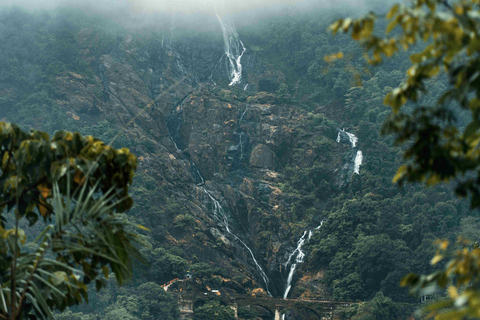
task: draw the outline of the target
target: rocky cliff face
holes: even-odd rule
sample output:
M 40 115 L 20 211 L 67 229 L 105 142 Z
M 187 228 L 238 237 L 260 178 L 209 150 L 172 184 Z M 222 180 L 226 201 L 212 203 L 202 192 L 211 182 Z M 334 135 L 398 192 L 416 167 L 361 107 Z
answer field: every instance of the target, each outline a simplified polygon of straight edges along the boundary
M 97 134 L 105 121 L 121 132 L 121 142 L 130 141 L 130 147 L 139 158 L 138 180 L 142 188 L 134 189 L 135 214 L 151 231 L 156 246 L 177 246 L 190 253 L 193 261 L 210 262 L 227 270 L 232 277 L 239 276 L 244 278 L 241 290 L 251 291 L 266 287 L 256 263 L 265 271 L 270 292 L 278 297 L 283 294 L 287 272 L 284 265 L 296 242 L 306 228 L 316 226 L 322 218 L 321 210 L 330 192 L 336 188 L 325 181 L 326 187 L 320 190 L 319 200 L 305 199 L 285 188 L 288 174 L 286 168 L 294 169 L 310 168 L 319 163 L 327 164 L 327 176 L 339 176 L 336 172 L 344 166 L 343 155 L 350 146 L 335 143 L 337 129 L 317 119 L 319 115 L 305 112 L 301 107 L 282 102 L 275 94 L 256 90 L 271 86 L 272 75 L 281 80 L 282 75 L 261 63 L 261 57 L 247 50 L 244 59 L 244 85 L 229 87 L 221 61 L 223 50 L 222 43 L 181 42 L 147 41 L 133 35 L 128 35 L 118 40 L 108 54 L 93 54 L 103 38 L 100 30 L 85 29 L 75 36 L 84 59 L 92 72 L 88 75 L 66 72 L 55 80 L 59 98 L 57 102 L 68 116 L 80 125 L 98 130 L 86 133 Z M 228 227 L 238 238 L 227 232 L 225 222 L 217 215 L 215 200 L 226 213 Z M 304 210 L 313 207 L 317 209 L 316 214 L 305 215 Z

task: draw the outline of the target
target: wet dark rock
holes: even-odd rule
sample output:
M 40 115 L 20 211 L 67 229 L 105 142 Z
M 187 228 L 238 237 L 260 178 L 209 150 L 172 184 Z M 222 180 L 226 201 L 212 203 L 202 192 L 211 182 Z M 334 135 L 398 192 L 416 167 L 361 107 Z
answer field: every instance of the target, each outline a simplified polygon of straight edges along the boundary
M 275 154 L 268 146 L 261 144 L 260 144 L 256 146 L 255 147 L 252 152 L 250 158 L 250 165 L 251 165 L 258 168 L 273 169 L 275 166 Z

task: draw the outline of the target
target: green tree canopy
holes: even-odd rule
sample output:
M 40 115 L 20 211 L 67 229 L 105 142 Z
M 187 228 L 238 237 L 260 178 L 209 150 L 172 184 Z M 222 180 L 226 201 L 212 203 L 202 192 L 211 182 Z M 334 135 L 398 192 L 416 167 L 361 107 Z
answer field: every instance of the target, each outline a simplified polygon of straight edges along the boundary
M 111 269 L 120 284 L 130 277 L 132 272 L 132 258 L 142 259 L 134 245 L 135 237 L 126 227 L 128 223 L 123 212 L 131 207 L 132 201 L 128 194 L 128 187 L 132 181 L 136 167 L 136 157 L 126 149 L 117 150 L 90 136 L 83 137 L 79 134 L 63 131 L 57 132 L 51 139 L 47 133 L 32 130 L 28 133 L 22 131 L 18 126 L 7 123 L 0 123 L 0 213 L 1 217 L 0 238 L 0 319 L 24 319 L 51 318 L 53 309 L 62 310 L 69 306 L 88 301 L 87 285 L 94 280 L 98 291 L 104 284 L 104 279 L 108 277 Z M 27 235 L 39 235 L 33 242 L 27 242 Z M 43 223 L 39 223 L 39 217 L 43 217 Z
M 217 300 L 211 300 L 204 305 L 194 310 L 194 320 L 209 320 L 213 319 L 220 320 L 231 320 L 235 319 L 235 314 L 234 310 L 227 306 L 221 305 Z

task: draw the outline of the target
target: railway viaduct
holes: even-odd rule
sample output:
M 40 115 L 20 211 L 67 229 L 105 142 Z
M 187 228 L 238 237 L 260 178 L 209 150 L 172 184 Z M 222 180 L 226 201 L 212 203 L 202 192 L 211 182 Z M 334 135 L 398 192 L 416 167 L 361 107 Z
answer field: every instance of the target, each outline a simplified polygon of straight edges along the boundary
M 307 310 L 321 320 L 333 320 L 334 310 L 342 307 L 346 307 L 354 302 L 315 300 L 286 299 L 267 297 L 257 297 L 246 295 L 234 295 L 232 296 L 219 296 L 215 298 L 222 304 L 229 306 L 235 311 L 236 320 L 238 317 L 237 312 L 239 307 L 260 307 L 270 313 L 269 319 L 281 320 L 281 315 L 288 310 L 295 310 L 302 309 Z M 182 319 L 193 319 L 193 313 L 195 308 L 204 304 L 209 300 L 208 296 L 190 293 L 175 292 L 174 294 L 179 304 Z

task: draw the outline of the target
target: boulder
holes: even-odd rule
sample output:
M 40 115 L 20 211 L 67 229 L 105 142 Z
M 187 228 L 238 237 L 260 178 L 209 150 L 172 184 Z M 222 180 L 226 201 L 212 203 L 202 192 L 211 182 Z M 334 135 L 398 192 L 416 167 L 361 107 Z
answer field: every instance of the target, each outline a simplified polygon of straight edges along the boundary
M 250 157 L 250 165 L 255 167 L 269 169 L 274 169 L 275 163 L 275 153 L 267 146 L 262 144 L 258 144 L 253 150 Z

